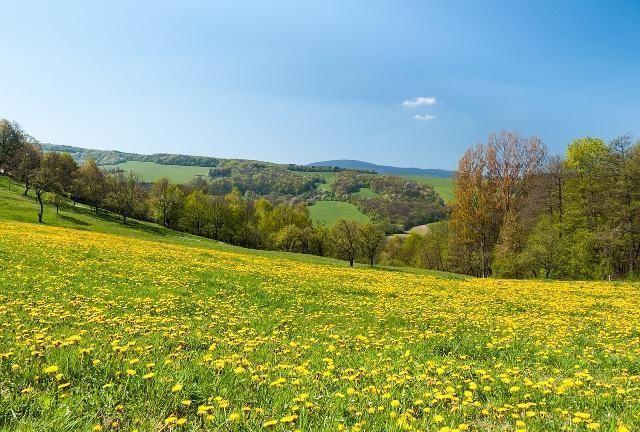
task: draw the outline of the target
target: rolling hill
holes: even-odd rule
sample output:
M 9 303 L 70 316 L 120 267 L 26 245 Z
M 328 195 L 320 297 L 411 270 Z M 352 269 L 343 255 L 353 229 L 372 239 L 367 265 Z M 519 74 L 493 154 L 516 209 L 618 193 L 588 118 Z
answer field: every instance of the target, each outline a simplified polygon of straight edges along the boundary
M 359 204 L 351 199 L 376 199 L 380 196 L 368 188 L 361 188 L 350 197 L 337 197 L 333 196 L 330 186 L 336 175 L 344 171 L 366 169 L 370 169 L 373 165 L 350 168 L 346 167 L 334 167 L 320 171 L 312 171 L 306 166 L 237 159 L 227 159 L 204 156 L 158 153 L 150 155 L 109 150 L 100 150 L 49 144 L 41 144 L 44 150 L 70 153 L 75 160 L 80 163 L 89 158 L 96 160 L 97 164 L 108 170 L 130 171 L 138 174 L 143 182 L 153 182 L 165 176 L 175 183 L 188 183 L 197 178 L 204 178 L 208 180 L 212 194 L 224 194 L 236 187 L 244 194 L 264 196 L 273 201 L 287 201 L 294 200 L 305 202 L 311 206 L 310 211 L 314 220 L 330 226 L 340 219 L 362 221 L 378 217 L 376 212 L 369 210 L 362 210 Z M 392 174 L 414 182 L 432 187 L 447 203 L 452 201 L 453 196 L 450 172 L 439 170 L 399 169 L 407 173 L 401 174 Z M 402 223 L 397 215 L 391 215 L 388 210 L 381 216 L 397 224 Z M 382 171 L 391 167 L 375 166 Z M 406 208 L 399 205 L 393 208 Z

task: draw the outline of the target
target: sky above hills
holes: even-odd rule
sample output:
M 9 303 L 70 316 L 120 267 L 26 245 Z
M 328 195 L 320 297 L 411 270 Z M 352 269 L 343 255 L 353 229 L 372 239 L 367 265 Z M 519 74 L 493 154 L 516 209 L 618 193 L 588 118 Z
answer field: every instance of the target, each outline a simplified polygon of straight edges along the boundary
M 28 0 L 3 4 L 0 37 L 3 61 L 0 70 L 0 116 L 20 122 L 27 131 L 44 142 L 145 153 L 168 152 L 303 163 L 327 159 L 357 159 L 390 165 L 452 169 L 466 147 L 484 140 L 490 132 L 506 128 L 541 137 L 552 151 L 561 152 L 574 136 L 599 136 L 609 139 L 621 133 L 640 134 L 640 1 L 549 1 L 330 1 L 182 1 L 36 2 Z

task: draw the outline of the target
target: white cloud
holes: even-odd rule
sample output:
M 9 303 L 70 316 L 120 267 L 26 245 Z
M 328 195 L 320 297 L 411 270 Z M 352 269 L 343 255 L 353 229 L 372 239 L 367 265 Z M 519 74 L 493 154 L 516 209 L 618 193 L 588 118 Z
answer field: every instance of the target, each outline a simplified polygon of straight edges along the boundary
M 414 117 L 413 118 L 420 121 L 428 121 L 434 119 L 435 117 L 434 115 L 430 115 L 427 114 L 423 115 L 414 115 Z
M 434 105 L 438 102 L 437 101 L 435 97 L 415 97 L 417 98 L 413 99 L 406 100 L 401 104 L 406 107 L 411 108 L 422 106 L 430 106 Z

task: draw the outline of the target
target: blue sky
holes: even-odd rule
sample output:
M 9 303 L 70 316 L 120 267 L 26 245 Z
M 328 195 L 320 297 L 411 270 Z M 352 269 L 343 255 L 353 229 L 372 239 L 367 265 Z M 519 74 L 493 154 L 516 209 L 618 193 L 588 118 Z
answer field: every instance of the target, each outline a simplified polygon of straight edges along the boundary
M 541 137 L 551 150 L 560 153 L 574 136 L 599 136 L 609 139 L 621 133 L 640 135 L 640 6 L 639 1 L 438 1 L 325 0 L 321 1 L 181 1 L 35 2 L 26 0 L 3 3 L 0 38 L 4 58 L 0 70 L 0 116 L 18 121 L 31 134 L 45 142 L 147 153 L 169 152 L 302 163 L 325 159 L 350 158 L 403 166 L 453 168 L 465 147 L 484 140 L 490 132 L 506 128 Z

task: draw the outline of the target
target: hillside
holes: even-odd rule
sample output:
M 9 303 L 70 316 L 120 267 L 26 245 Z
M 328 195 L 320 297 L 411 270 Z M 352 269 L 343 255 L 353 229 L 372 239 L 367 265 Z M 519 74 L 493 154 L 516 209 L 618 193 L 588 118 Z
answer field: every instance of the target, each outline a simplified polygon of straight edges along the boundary
M 444 203 L 451 202 L 452 194 L 451 178 L 402 174 L 401 185 L 396 184 L 399 177 L 390 178 L 390 174 L 376 174 L 368 170 L 328 167 L 322 168 L 247 160 L 159 153 L 150 155 L 45 144 L 42 148 L 48 152 L 67 152 L 79 163 L 91 158 L 104 169 L 114 173 L 135 172 L 141 181 L 149 183 L 165 177 L 176 183 L 185 184 L 194 182 L 212 195 L 225 195 L 236 189 L 247 199 L 265 198 L 274 203 L 304 203 L 310 207 L 314 221 L 330 226 L 340 219 L 360 221 L 371 220 L 384 224 L 389 232 L 401 231 L 412 226 L 443 219 L 448 214 Z M 346 175 L 376 176 L 381 186 L 376 193 L 363 183 L 362 187 L 337 193 L 333 183 Z M 423 191 L 413 195 L 402 193 L 403 190 L 414 191 L 419 187 Z M 384 185 L 390 186 L 391 190 L 386 190 Z
M 350 269 L 336 261 L 289 254 L 260 253 L 175 234 L 148 224 L 129 228 L 75 209 L 60 219 L 73 229 L 15 221 L 30 201 L 4 185 L 0 185 L 0 324 L 0 380 L 3 384 L 0 427 L 10 430 L 306 430 L 465 430 L 617 430 L 623 424 L 629 431 L 640 426 L 639 352 L 640 304 L 637 285 L 627 283 L 510 281 L 452 278 L 429 274 L 362 268 Z
M 399 167 L 375 164 L 358 160 L 341 159 L 337 160 L 329 160 L 309 163 L 307 166 L 326 166 L 343 168 L 348 169 L 371 170 L 381 174 L 410 175 L 439 177 L 444 178 L 452 178 L 455 172 L 450 170 Z

